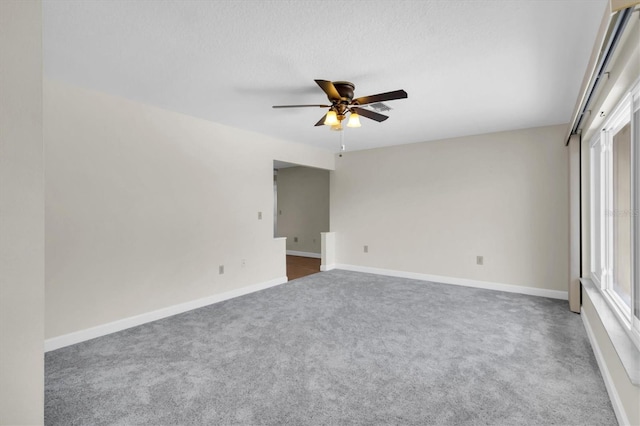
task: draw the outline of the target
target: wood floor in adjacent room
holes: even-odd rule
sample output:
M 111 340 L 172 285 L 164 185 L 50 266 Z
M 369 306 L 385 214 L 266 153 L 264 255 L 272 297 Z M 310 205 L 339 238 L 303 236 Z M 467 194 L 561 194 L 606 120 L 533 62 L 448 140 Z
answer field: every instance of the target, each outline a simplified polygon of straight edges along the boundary
M 299 256 L 287 255 L 287 276 L 289 281 L 320 272 L 320 266 L 321 260 L 316 258 L 303 257 Z

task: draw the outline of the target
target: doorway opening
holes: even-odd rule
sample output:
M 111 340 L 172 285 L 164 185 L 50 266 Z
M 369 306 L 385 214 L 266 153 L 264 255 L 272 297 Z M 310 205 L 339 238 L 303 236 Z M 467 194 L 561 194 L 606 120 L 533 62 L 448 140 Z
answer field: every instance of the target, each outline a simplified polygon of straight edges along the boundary
M 329 171 L 275 160 L 274 165 L 274 237 L 286 237 L 287 274 L 288 280 L 292 280 L 315 273 L 320 272 L 321 254 L 321 232 L 329 232 Z

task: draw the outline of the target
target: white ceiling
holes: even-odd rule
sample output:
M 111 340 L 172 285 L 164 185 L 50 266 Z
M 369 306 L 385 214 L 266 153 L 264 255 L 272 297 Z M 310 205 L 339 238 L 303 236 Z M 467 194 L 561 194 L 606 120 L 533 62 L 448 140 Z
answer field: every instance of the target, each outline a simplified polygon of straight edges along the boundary
M 340 132 L 329 131 L 327 127 L 312 127 L 326 111 L 317 108 L 274 110 L 272 104 L 325 104 L 326 98 L 313 79 L 347 80 L 356 84 L 356 97 L 399 89 L 408 91 L 408 99 L 388 102 L 390 118 L 382 124 L 362 118 L 363 127 L 342 132 L 348 150 L 355 150 L 568 122 L 607 0 L 590 0 L 346 1 L 221 1 L 110 1 L 44 0 L 44 64 L 47 77 L 163 107 L 175 111 L 293 141 L 336 151 L 340 149 Z

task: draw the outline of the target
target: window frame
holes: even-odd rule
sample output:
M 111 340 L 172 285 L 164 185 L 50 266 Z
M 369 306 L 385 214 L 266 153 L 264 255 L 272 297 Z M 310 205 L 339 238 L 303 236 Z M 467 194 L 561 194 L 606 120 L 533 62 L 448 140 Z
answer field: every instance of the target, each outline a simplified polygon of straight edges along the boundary
M 590 210 L 591 214 L 590 229 L 591 257 L 590 276 L 610 308 L 629 335 L 636 346 L 640 349 L 640 240 L 638 234 L 640 230 L 640 187 L 638 183 L 640 176 L 640 78 L 625 93 L 604 123 L 590 141 Z M 624 127 L 629 122 L 631 129 L 631 212 L 631 287 L 630 302 L 628 306 L 613 288 L 613 221 L 615 214 L 613 202 L 613 167 L 612 148 L 613 136 Z
M 631 327 L 636 331 L 634 342 L 639 349 L 640 347 L 640 77 L 630 91 L 631 125 L 631 136 L 632 140 L 631 151 L 632 163 L 631 172 L 632 182 L 631 180 L 632 203 L 633 214 L 632 215 L 632 250 L 631 254 L 632 264 L 632 299 Z

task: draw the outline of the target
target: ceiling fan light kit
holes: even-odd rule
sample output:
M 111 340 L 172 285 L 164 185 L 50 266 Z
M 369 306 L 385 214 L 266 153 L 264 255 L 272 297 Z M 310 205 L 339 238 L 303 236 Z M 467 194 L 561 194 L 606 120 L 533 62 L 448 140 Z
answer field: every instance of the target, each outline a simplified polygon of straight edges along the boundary
M 340 81 L 314 80 L 325 93 L 332 105 L 313 104 L 315 105 L 281 105 L 273 106 L 273 108 L 288 108 L 311 107 L 329 108 L 329 110 L 314 126 L 329 125 L 331 130 L 343 130 L 341 123 L 348 114 L 349 116 L 347 127 L 355 128 L 361 127 L 360 116 L 379 122 L 382 122 L 390 117 L 368 109 L 364 109 L 360 107 L 392 100 L 400 99 L 404 99 L 408 97 L 407 93 L 403 90 L 399 90 L 361 97 L 353 99 L 355 87 L 353 83 L 345 81 Z
M 351 111 L 347 125 L 347 127 L 355 128 L 360 127 L 361 127 L 361 124 L 359 119 L 359 115 L 355 111 Z
M 335 125 L 339 123 L 336 112 L 332 110 L 331 110 L 329 111 L 328 111 L 325 117 L 324 124 L 327 125 L 331 125 L 329 126 Z

